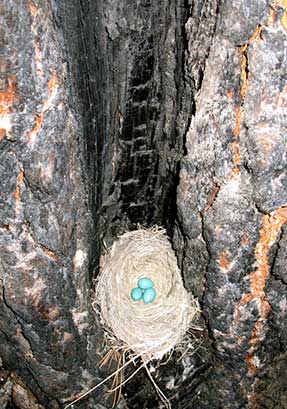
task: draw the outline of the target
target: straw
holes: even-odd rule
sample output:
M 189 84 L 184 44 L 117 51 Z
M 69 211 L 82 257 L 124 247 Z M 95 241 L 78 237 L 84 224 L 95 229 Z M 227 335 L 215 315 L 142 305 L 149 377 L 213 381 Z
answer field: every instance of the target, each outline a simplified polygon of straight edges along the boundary
M 167 409 L 171 408 L 170 402 L 153 379 L 147 364 L 154 359 L 161 360 L 165 354 L 170 353 L 168 360 L 162 364 L 167 364 L 174 349 L 183 350 L 185 355 L 190 348 L 188 330 L 192 328 L 201 329 L 193 325 L 199 314 L 198 302 L 184 287 L 180 271 L 177 264 L 177 260 L 164 229 L 156 226 L 150 229 L 139 229 L 135 231 L 125 233 L 115 242 L 110 250 L 101 259 L 101 271 L 96 283 L 94 300 L 92 304 L 94 309 L 98 313 L 111 349 L 101 361 L 100 366 L 106 364 L 114 355 L 118 361 L 117 369 L 98 384 L 81 394 L 64 408 L 67 409 L 113 377 L 114 381 L 110 392 L 120 392 L 114 398 L 114 404 L 118 404 L 121 389 L 141 368 L 145 369 L 157 393 Z M 139 279 L 145 277 L 153 281 L 157 296 L 152 303 L 146 304 L 142 301 L 133 301 L 131 297 L 131 290 L 136 287 Z M 122 370 L 131 363 L 135 363 L 139 358 L 143 363 L 126 379 L 122 380 Z M 130 354 L 128 360 L 124 358 L 126 353 Z M 120 382 L 117 380 L 120 373 Z
M 177 345 L 181 345 L 187 331 L 192 325 L 197 316 L 199 311 L 197 302 L 191 294 L 187 292 L 183 285 L 181 274 L 177 264 L 177 260 L 173 250 L 164 230 L 157 227 L 150 229 L 141 229 L 125 233 L 113 245 L 110 251 L 101 260 L 101 272 L 96 284 L 95 298 L 93 305 L 100 315 L 102 323 L 108 334 L 113 346 L 119 347 L 124 346 L 140 356 L 145 363 L 153 359 L 160 359 Z M 138 280 L 143 277 L 149 277 L 154 283 L 154 287 L 157 293 L 156 299 L 151 304 L 145 304 L 142 300 L 136 302 L 132 300 L 130 295 L 132 288 L 136 287 Z

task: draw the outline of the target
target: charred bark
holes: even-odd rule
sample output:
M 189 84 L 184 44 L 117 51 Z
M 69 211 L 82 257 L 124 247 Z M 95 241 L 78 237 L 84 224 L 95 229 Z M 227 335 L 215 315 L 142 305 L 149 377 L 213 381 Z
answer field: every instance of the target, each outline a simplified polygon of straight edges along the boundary
M 140 224 L 146 226 L 157 224 L 165 226 L 173 242 L 186 286 L 200 299 L 205 330 L 203 347 L 193 356 L 171 361 L 156 371 L 156 380 L 169 396 L 173 408 L 285 408 L 287 398 L 285 374 L 287 367 L 286 223 L 287 219 L 286 149 L 286 67 L 287 5 L 285 1 L 205 0 L 121 0 L 21 1 L 4 0 L 1 6 L 3 46 L 1 69 L 0 184 L 0 274 L 1 292 L 0 315 L 0 355 L 3 361 L 0 403 L 4 407 L 59 408 L 79 392 L 88 388 L 104 377 L 97 364 L 103 351 L 101 328 L 91 312 L 90 298 L 103 244 L 110 245 L 117 235 Z M 145 374 L 141 373 L 126 387 L 119 407 L 152 409 L 161 406 Z M 111 398 L 101 389 L 76 406 L 96 408 L 111 407 Z

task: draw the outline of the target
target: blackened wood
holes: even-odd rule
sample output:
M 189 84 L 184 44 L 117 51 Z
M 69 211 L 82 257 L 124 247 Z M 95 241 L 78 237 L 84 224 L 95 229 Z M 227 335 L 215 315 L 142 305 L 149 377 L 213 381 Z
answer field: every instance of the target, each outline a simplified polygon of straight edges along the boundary
M 90 312 L 90 296 L 91 284 L 89 270 L 90 250 L 94 243 L 94 234 L 88 198 L 89 174 L 84 165 L 85 154 L 81 128 L 70 108 L 66 64 L 61 32 L 56 24 L 55 9 L 51 2 L 6 0 L 1 3 L 1 47 L 1 90 L 0 193 L 0 275 L 1 281 L 0 326 L 0 351 L 5 367 L 12 371 L 12 376 L 21 378 L 46 408 L 58 408 L 63 400 L 74 396 L 80 389 L 84 378 L 86 384 L 95 382 L 96 349 L 98 344 L 93 341 L 98 332 L 93 323 Z
M 90 312 L 91 275 L 97 270 L 103 241 L 109 245 L 119 233 L 140 223 L 148 226 L 157 223 L 166 226 L 173 241 L 186 287 L 200 297 L 206 334 L 205 349 L 192 357 L 186 356 L 178 362 L 174 359 L 157 371 L 156 380 L 169 397 L 173 408 L 284 408 L 286 397 L 286 251 L 287 194 L 286 189 L 286 2 L 231 0 L 224 1 L 138 0 L 41 2 L 4 0 L 4 54 L 0 93 L 3 106 L 0 138 L 1 170 L 1 334 L 0 352 L 3 359 L 6 394 L 11 393 L 9 371 L 18 377 L 13 390 L 21 394 L 21 381 L 45 407 L 54 407 L 100 379 L 97 366 L 102 339 L 98 324 Z M 159 408 L 159 402 L 143 372 L 128 385 L 121 404 L 129 408 Z M 101 390 L 78 406 L 100 408 L 93 401 L 101 400 L 102 407 L 110 407 L 109 397 Z

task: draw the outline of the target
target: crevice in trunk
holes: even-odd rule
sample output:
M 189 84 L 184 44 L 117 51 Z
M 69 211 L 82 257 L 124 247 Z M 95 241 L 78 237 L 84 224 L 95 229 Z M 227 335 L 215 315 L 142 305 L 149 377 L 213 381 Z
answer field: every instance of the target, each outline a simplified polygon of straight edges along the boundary
M 178 222 L 177 207 L 177 187 L 179 183 L 180 163 L 186 153 L 185 138 L 194 109 L 192 85 L 186 71 L 186 54 L 188 43 L 185 26 L 188 16 L 188 9 L 182 0 L 159 1 L 153 4 L 147 0 L 121 2 L 115 11 L 113 2 L 86 2 L 73 0 L 73 6 L 62 4 L 59 11 L 60 23 L 63 28 L 74 97 L 72 101 L 83 125 L 83 137 L 86 150 L 86 169 L 89 176 L 89 203 L 94 222 L 93 253 L 91 257 L 91 274 L 97 274 L 102 245 L 110 246 L 117 236 L 127 230 L 135 229 L 139 224 L 148 227 L 156 224 L 165 227 L 169 236 L 175 240 L 174 229 Z M 136 401 L 140 398 L 138 386 L 139 382 L 145 397 L 150 396 L 149 407 L 156 407 L 158 399 L 146 376 L 142 372 L 126 387 L 124 392 L 128 398 L 129 407 L 137 408 Z M 162 372 L 158 380 L 164 389 L 172 372 L 179 381 L 183 367 L 173 358 L 170 362 L 169 369 L 165 368 L 166 377 Z M 205 371 L 209 364 L 196 356 L 192 360 L 195 370 Z M 189 360 L 185 365 L 191 365 Z
M 66 43 L 76 109 L 80 113 L 83 126 L 83 137 L 86 148 L 86 165 L 89 176 L 89 201 L 94 221 L 94 253 L 91 259 L 91 271 L 97 270 L 98 259 L 103 241 L 109 246 L 117 236 L 125 230 L 136 228 L 138 224 L 145 226 L 162 225 L 172 237 L 177 212 L 176 206 L 176 191 L 179 180 L 180 161 L 184 153 L 184 136 L 190 121 L 190 111 L 185 100 L 184 55 L 186 11 L 180 1 L 161 1 L 151 7 L 150 1 L 126 2 L 114 14 L 113 3 L 99 1 L 91 3 L 73 0 L 72 5 L 62 5 L 59 13 Z

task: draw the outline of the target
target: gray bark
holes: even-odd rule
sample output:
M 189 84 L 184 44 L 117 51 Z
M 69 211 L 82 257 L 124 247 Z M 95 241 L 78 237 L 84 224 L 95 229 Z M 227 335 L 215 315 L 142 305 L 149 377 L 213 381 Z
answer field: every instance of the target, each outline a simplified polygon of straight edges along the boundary
M 91 387 L 108 373 L 97 366 L 104 349 L 100 325 L 91 311 L 92 278 L 96 276 L 103 244 L 110 245 L 119 234 L 140 224 L 147 226 L 158 224 L 166 227 L 176 252 L 186 288 L 199 298 L 202 310 L 203 338 L 203 347 L 195 355 L 177 360 L 178 356 L 156 371 L 156 380 L 170 399 L 172 408 L 285 408 L 287 399 L 286 375 L 287 365 L 286 225 L 287 217 L 286 150 L 286 47 L 287 32 L 286 2 L 231 0 L 168 0 L 26 1 L 3 0 L 1 7 L 3 41 L 0 100 L 2 104 L 0 134 L 0 274 L 1 292 L 0 315 L 0 354 L 3 362 L 0 401 L 4 407 L 58 408 L 78 393 Z M 119 407 L 151 409 L 161 406 L 143 371 L 127 385 Z M 110 407 L 112 398 L 102 388 L 76 406 L 84 408 Z

